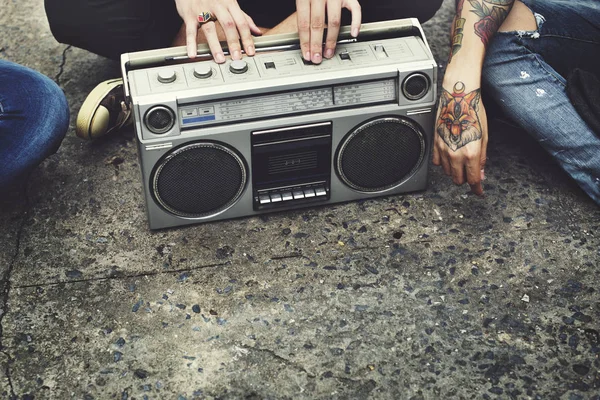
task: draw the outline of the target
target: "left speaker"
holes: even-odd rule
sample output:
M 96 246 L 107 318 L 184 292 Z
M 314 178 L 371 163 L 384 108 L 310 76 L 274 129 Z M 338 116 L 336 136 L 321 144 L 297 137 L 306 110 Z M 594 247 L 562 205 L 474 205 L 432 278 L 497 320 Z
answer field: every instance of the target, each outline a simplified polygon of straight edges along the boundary
M 233 149 L 220 143 L 204 141 L 197 141 L 188 143 L 172 150 L 163 156 L 156 165 L 151 176 L 150 186 L 152 195 L 157 203 L 164 209 L 173 214 L 181 217 L 198 218 L 204 218 L 221 212 L 234 205 L 243 192 L 248 180 L 248 170 L 247 165 L 241 156 Z

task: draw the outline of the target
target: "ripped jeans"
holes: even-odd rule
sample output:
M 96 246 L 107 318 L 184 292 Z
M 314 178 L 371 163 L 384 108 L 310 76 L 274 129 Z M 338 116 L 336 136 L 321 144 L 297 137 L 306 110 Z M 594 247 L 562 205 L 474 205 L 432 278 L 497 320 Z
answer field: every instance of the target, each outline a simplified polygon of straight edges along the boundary
M 600 205 L 600 136 L 592 130 L 580 116 L 571 103 L 566 92 L 567 76 L 575 67 L 597 74 L 600 70 L 600 0 L 522 0 L 534 13 L 538 26 L 537 31 L 498 32 L 490 44 L 485 59 L 483 73 L 483 90 L 495 100 L 506 115 L 536 139 L 542 146 L 596 203 Z

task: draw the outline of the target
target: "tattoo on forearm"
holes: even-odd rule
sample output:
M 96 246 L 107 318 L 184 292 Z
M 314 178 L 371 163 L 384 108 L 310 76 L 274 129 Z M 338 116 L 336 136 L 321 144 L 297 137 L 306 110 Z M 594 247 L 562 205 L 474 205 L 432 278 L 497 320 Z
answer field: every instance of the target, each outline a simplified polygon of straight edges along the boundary
M 485 48 L 487 48 L 490 40 L 506 18 L 514 3 L 514 0 L 468 0 L 471 6 L 470 12 L 474 13 L 479 19 L 474 25 L 474 33 L 481 38 Z M 465 0 L 457 0 L 457 8 L 452 27 L 451 40 L 451 46 L 448 64 L 452 61 L 453 56 L 461 49 L 462 45 L 464 28 L 466 20 L 462 15 Z
M 457 0 L 457 9 L 456 14 L 453 21 L 451 39 L 451 46 L 448 63 L 450 63 L 453 57 L 460 49 L 462 45 L 463 33 L 465 23 L 466 19 L 461 17 L 462 12 L 464 3 L 464 0 Z
M 515 0 L 485 0 L 481 1 L 475 0 L 468 0 L 474 9 L 470 10 L 481 19 L 474 24 L 475 32 L 481 39 L 485 48 L 487 48 L 490 40 L 507 16 Z
M 482 138 L 482 129 L 478 115 L 480 99 L 480 88 L 469 93 L 465 93 L 465 87 L 464 83 L 459 81 L 454 86 L 452 94 L 444 89 L 440 101 L 440 114 L 438 118 L 436 131 L 451 150 L 455 151 L 469 143 L 478 140 Z

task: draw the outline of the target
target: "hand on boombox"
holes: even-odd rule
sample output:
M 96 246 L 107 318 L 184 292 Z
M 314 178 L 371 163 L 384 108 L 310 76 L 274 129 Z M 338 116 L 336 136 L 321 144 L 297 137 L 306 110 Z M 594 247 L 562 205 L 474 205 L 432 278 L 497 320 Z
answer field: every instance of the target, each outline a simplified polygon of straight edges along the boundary
M 342 8 L 347 8 L 351 13 L 351 33 L 354 38 L 358 35 L 361 23 L 361 7 L 357 0 L 296 0 L 297 17 L 299 38 L 303 56 L 305 60 L 315 63 L 321 63 L 322 57 L 329 58 L 333 56 L 340 28 Z M 326 19 L 327 21 L 327 34 L 324 51 L 322 45 L 323 35 Z
M 258 35 L 262 33 L 251 17 L 241 10 L 236 0 L 175 0 L 178 13 L 184 22 L 186 29 L 186 41 L 188 57 L 195 58 L 197 51 L 197 36 L 199 27 L 204 35 L 216 62 L 223 63 L 225 59 L 219 40 L 217 29 L 215 22 L 219 23 L 227 40 L 229 51 L 233 59 L 242 59 L 240 39 L 247 55 L 255 55 L 254 45 L 251 32 Z
M 189 58 L 195 58 L 197 51 L 197 44 L 198 26 L 205 37 L 215 61 L 221 63 L 225 61 L 224 53 L 221 47 L 216 22 L 220 25 L 226 38 L 232 59 L 242 59 L 240 40 L 246 54 L 253 56 L 255 51 L 252 34 L 261 35 L 261 31 L 249 15 L 242 10 L 236 0 L 175 0 L 177 9 L 185 25 L 187 51 Z M 342 9 L 347 8 L 351 13 L 351 33 L 354 38 L 358 35 L 361 23 L 361 7 L 358 0 L 296 0 L 297 18 L 299 38 L 303 57 L 317 64 L 321 62 L 323 57 L 329 58 L 333 56 L 340 28 Z M 327 35 L 325 39 L 325 46 L 323 50 L 323 34 L 327 26 Z

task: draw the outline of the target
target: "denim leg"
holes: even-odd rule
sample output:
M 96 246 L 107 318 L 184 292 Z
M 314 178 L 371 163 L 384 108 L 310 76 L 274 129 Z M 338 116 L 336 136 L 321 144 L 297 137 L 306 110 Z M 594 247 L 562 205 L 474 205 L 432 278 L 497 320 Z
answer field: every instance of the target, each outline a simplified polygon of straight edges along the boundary
M 69 126 L 69 109 L 64 93 L 54 82 L 45 76 L 33 70 L 4 60 L 0 60 L 0 188 L 5 188 L 24 177 L 44 159 L 57 150 Z
M 587 33 L 578 22 L 582 16 L 570 11 L 569 2 L 548 0 L 542 1 L 529 0 L 524 2 L 531 7 L 544 3 L 544 15 L 533 7 L 538 23 L 538 30 L 533 32 L 498 32 L 487 51 L 483 73 L 484 91 L 496 101 L 504 113 L 536 139 L 542 146 L 596 203 L 600 204 L 600 137 L 596 135 L 580 116 L 571 103 L 566 92 L 566 74 L 574 67 L 594 68 L 594 57 L 584 57 L 600 53 L 600 29 L 590 23 Z M 584 7 L 582 3 L 589 3 L 591 8 L 585 11 L 585 18 L 600 23 L 600 4 L 595 1 L 583 1 L 577 6 Z M 574 24 L 578 24 L 576 29 L 570 29 Z M 581 61 L 572 64 L 573 59 Z
M 523 40 L 526 46 L 543 57 L 546 62 L 563 77 L 567 77 L 569 72 L 576 68 L 581 68 L 596 74 L 600 71 L 600 0 L 522 0 L 535 14 L 538 24 L 538 31 L 533 33 L 536 37 L 531 38 L 525 32 Z

